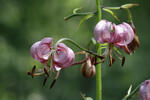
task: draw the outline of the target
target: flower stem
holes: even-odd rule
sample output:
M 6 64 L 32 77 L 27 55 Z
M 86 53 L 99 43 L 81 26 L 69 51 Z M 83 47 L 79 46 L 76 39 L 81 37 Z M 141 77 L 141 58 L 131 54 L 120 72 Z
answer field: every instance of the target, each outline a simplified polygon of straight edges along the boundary
M 98 12 L 87 12 L 83 13 L 73 13 L 73 14 L 63 18 L 65 19 L 63 20 L 68 20 L 73 17 L 78 16 L 85 16 L 91 14 L 97 15 L 95 14 Z
M 129 100 L 132 96 L 136 94 L 139 89 L 141 85 L 140 83 L 130 94 L 125 96 L 122 100 Z
M 96 100 L 102 100 L 102 82 L 101 69 L 101 63 L 99 64 L 97 64 L 96 69 Z M 98 23 L 101 19 L 101 13 L 100 0 L 96 0 L 97 12 L 97 21 Z M 100 55 L 101 55 L 101 45 L 100 43 L 97 47 L 97 54 Z M 101 61 L 99 60 L 101 59 L 97 58 L 97 62 Z
M 72 40 L 68 38 L 63 38 L 59 40 L 58 40 L 56 44 L 55 43 L 55 48 L 57 48 L 58 43 L 60 43 L 64 41 L 68 41 L 74 45 L 79 48 L 79 49 L 84 51 L 97 57 L 101 59 L 105 58 L 104 57 L 97 54 L 82 47 L 78 44 Z

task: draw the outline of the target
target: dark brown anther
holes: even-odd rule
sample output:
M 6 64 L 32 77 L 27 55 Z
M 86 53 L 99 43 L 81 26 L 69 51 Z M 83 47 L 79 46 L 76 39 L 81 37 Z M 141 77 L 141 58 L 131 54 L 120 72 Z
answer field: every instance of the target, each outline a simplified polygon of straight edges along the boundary
M 31 72 L 27 72 L 27 75 L 31 75 Z
M 34 73 L 35 73 L 36 66 L 34 65 L 31 72 L 27 72 L 27 75 L 31 75 L 32 79 L 34 77 Z
M 116 61 L 114 60 L 116 59 L 112 58 L 112 64 Z
M 49 77 L 45 77 L 43 81 L 43 87 L 44 87 L 48 78 Z
M 36 65 L 34 65 L 32 69 L 31 75 L 33 79 L 34 76 L 35 70 L 36 69 Z
M 125 62 L 125 55 L 122 59 L 122 61 L 121 65 L 123 66 Z
M 56 82 L 57 78 L 58 79 L 60 72 L 59 70 L 56 75 L 54 80 L 53 81 L 50 86 L 50 89 L 53 87 Z
M 56 79 L 54 79 L 50 86 L 50 89 L 53 87 L 56 82 Z
M 46 68 L 44 66 L 44 71 L 49 78 L 49 74 Z

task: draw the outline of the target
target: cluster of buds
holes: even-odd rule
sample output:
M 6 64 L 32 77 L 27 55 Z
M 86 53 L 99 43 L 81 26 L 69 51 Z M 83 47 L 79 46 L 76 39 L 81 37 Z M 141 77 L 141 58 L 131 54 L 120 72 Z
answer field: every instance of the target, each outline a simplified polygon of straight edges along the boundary
M 112 55 L 111 54 L 114 47 L 122 48 L 126 53 L 130 54 L 130 53 L 135 51 L 136 46 L 139 46 L 139 41 L 137 36 L 135 32 L 135 27 L 133 27 L 133 22 L 132 25 L 128 24 L 129 23 L 124 22 L 118 25 L 115 24 L 109 21 L 105 20 L 102 20 L 96 24 L 94 31 L 95 38 L 97 42 L 102 43 L 100 44 L 108 43 L 108 47 L 105 51 L 103 55 L 105 56 L 109 55 L 110 61 L 110 67 L 112 64 L 115 60 L 116 59 L 112 58 Z M 125 60 L 125 57 L 122 58 L 122 64 Z
M 59 71 L 64 68 L 71 66 L 73 64 L 75 57 L 75 55 L 72 49 L 68 47 L 64 44 L 62 43 L 58 43 L 55 49 L 54 45 L 53 47 L 52 44 L 53 39 L 49 37 L 43 39 L 42 40 L 37 42 L 32 45 L 30 52 L 31 52 L 31 56 L 36 60 L 39 62 L 41 62 L 43 64 L 44 68 L 41 73 L 41 69 L 40 72 L 36 73 L 35 70 L 36 67 L 34 66 L 31 72 L 28 72 L 28 74 L 32 76 L 32 77 L 37 75 L 37 76 L 45 73 L 47 76 L 44 80 L 43 84 L 45 84 L 47 77 L 51 76 L 50 75 L 51 70 L 52 71 L 56 71 L 57 73 L 56 78 L 55 76 L 55 81 L 58 77 Z

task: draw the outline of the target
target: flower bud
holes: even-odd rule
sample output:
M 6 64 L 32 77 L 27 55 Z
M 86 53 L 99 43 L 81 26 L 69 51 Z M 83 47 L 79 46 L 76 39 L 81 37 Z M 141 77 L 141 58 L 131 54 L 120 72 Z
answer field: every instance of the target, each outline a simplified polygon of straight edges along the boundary
M 140 88 L 139 92 L 140 96 L 140 100 L 150 100 L 150 80 L 147 80 L 143 82 Z
M 73 64 L 75 57 L 75 55 L 72 49 L 71 49 L 64 44 L 63 43 L 59 43 L 57 46 L 57 49 L 55 54 L 54 52 L 53 59 L 53 68 L 57 70 L 61 70 L 59 69 L 64 68 L 68 67 Z
M 44 64 L 45 65 L 48 60 L 50 55 L 50 50 L 51 52 L 50 48 L 52 43 L 52 38 L 48 37 L 43 39 L 42 40 L 37 42 L 33 44 L 30 50 L 31 56 L 36 60 Z
M 83 76 L 86 77 L 90 78 L 94 76 L 95 76 L 96 72 L 96 70 L 95 65 L 92 65 L 91 63 L 91 59 L 89 58 L 86 62 L 82 64 L 81 71 Z

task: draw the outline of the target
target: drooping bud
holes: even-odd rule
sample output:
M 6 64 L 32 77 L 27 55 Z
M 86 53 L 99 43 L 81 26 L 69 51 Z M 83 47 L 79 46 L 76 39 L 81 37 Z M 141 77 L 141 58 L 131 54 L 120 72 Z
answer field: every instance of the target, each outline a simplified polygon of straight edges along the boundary
M 42 40 L 37 42 L 33 44 L 30 50 L 31 56 L 36 60 L 44 64 L 45 65 L 49 58 L 51 49 L 50 49 L 52 42 L 52 38 L 48 37 L 43 39 Z
M 54 52 L 53 59 L 53 68 L 57 70 L 61 70 L 59 69 L 64 68 L 71 66 L 73 64 L 75 57 L 75 55 L 72 49 L 68 47 L 64 44 L 63 43 L 59 43 L 57 46 L 57 49 L 55 54 Z
M 95 76 L 96 72 L 96 70 L 95 65 L 92 65 L 91 60 L 89 57 L 86 62 L 82 64 L 81 71 L 83 76 L 86 77 L 90 78 L 94 76 Z
M 147 80 L 143 82 L 140 88 L 139 92 L 140 96 L 140 100 L 150 100 L 150 80 Z

